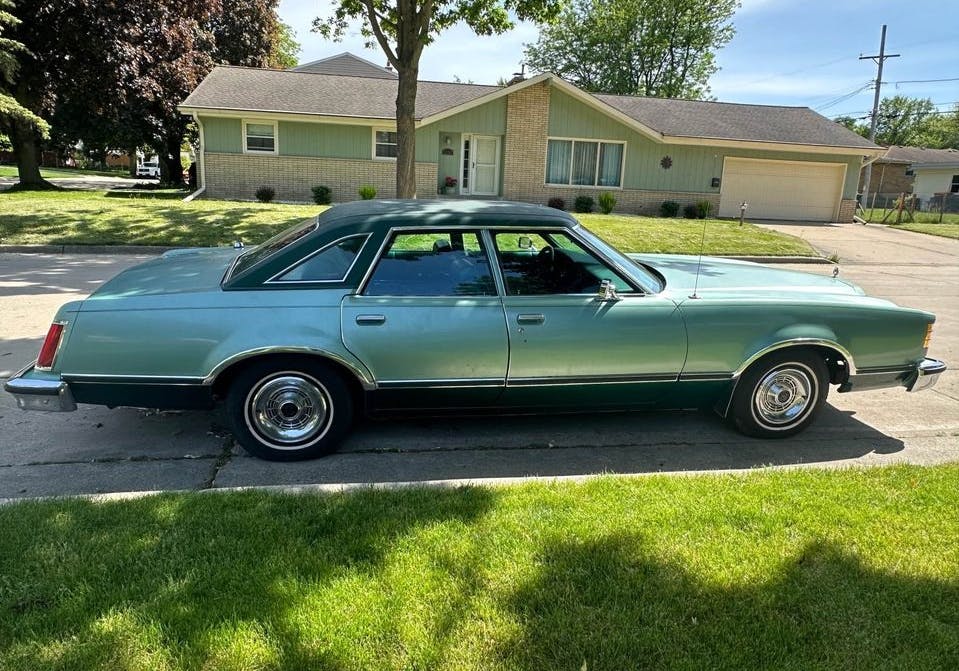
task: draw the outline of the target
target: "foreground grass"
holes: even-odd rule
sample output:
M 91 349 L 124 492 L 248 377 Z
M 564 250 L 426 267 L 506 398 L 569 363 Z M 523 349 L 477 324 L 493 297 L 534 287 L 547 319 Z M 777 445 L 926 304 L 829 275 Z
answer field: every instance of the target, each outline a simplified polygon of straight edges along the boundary
M 511 488 L 419 489 L 318 496 L 283 496 L 262 493 L 168 495 L 111 503 L 81 501 L 31 502 L 0 508 L 0 669 L 521 669 L 732 668 L 821 669 L 955 669 L 959 663 L 959 465 L 931 468 L 899 467 L 869 470 L 768 472 L 739 476 L 604 478 L 581 484 L 533 484 Z
M 245 203 L 231 201 L 199 200 L 189 203 L 181 202 L 182 193 L 157 191 L 142 193 L 124 190 L 109 192 L 69 191 L 17 193 L 0 193 L 0 244 L 34 244 L 216 246 L 240 239 L 249 244 L 257 244 L 276 232 L 324 210 L 325 206 Z M 624 251 L 656 253 L 699 253 L 703 222 L 692 220 L 593 214 L 576 216 L 590 229 Z M 737 222 L 710 220 L 707 225 L 705 249 L 706 254 L 745 255 L 814 255 L 813 250 L 801 239 L 748 225 L 740 227 Z

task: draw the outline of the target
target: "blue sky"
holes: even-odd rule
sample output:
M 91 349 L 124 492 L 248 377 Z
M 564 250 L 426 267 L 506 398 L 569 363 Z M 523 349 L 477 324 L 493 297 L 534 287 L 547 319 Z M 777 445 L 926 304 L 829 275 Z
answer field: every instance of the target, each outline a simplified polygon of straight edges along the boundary
M 867 84 L 877 74 L 873 61 L 858 61 L 859 54 L 877 54 L 882 23 L 888 24 L 887 52 L 900 53 L 902 57 L 886 60 L 882 97 L 898 94 L 930 98 L 945 111 L 959 101 L 959 81 L 916 83 L 910 80 L 959 78 L 959 17 L 954 0 L 745 0 L 733 20 L 738 33 L 718 54 L 719 71 L 711 80 L 712 94 L 721 101 L 809 106 L 830 117 L 845 113 L 862 117 L 871 109 L 873 92 L 868 88 L 841 101 L 842 97 Z M 476 37 L 467 27 L 457 26 L 424 50 L 420 68 L 421 79 L 449 81 L 455 76 L 478 83 L 494 83 L 501 76 L 508 78 L 519 69 L 524 43 L 534 42 L 538 33 L 534 25 L 519 24 L 513 32 L 493 37 Z M 280 0 L 280 17 L 293 26 L 302 45 L 301 63 L 349 50 L 376 63 L 385 64 L 385 57 L 377 50 L 365 50 L 357 30 L 341 43 L 328 42 L 310 31 L 312 18 L 331 12 L 328 0 Z

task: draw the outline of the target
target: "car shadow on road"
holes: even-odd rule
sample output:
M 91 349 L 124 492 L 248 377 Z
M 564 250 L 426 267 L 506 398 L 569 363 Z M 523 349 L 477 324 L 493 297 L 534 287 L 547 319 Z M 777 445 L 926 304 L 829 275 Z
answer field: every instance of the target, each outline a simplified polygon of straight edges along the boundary
M 781 440 L 757 440 L 739 435 L 711 413 L 690 411 L 524 417 L 413 419 L 366 423 L 333 455 L 315 461 L 281 464 L 265 462 L 240 454 L 221 470 L 215 483 L 219 486 L 387 482 L 412 482 L 457 479 L 581 476 L 606 473 L 617 474 L 718 471 L 807 464 L 836 464 L 874 455 L 894 454 L 904 449 L 903 442 L 857 420 L 852 413 L 826 406 L 816 425 L 797 437 Z

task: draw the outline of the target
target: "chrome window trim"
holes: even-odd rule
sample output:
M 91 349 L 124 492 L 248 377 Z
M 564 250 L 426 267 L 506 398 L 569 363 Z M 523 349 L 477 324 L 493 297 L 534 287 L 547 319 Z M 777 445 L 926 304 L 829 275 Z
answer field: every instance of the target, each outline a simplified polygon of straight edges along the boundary
M 275 255 L 279 250 L 273 252 L 254 264 L 240 271 L 238 275 L 234 276 L 234 272 L 241 259 L 263 246 L 264 243 L 269 241 L 269 239 L 263 243 L 247 248 L 241 253 L 236 256 L 231 263 L 226 274 L 221 282 L 221 286 L 225 284 L 230 283 L 239 278 L 245 276 L 256 268 Z M 299 241 L 313 234 L 318 230 L 320 225 L 319 220 L 319 214 L 303 221 L 312 221 L 312 228 L 299 238 Z
M 310 284 L 341 283 L 345 281 L 352 271 L 366 247 L 366 246 L 373 233 L 363 233 L 344 236 L 327 244 L 293 263 L 267 280 L 263 284 L 281 285 L 300 284 Z M 346 240 L 363 236 L 364 240 L 352 262 L 341 278 L 325 280 L 282 280 L 278 278 L 326 250 L 341 243 Z
M 502 294 L 452 295 L 411 295 L 407 294 L 389 295 L 366 296 L 365 291 L 376 267 L 382 258 L 387 245 L 395 233 L 406 233 L 420 231 L 442 233 L 452 231 L 462 231 L 471 232 L 475 234 L 482 247 L 485 247 L 485 241 L 482 235 L 484 228 L 474 225 L 461 225 L 438 226 L 420 225 L 391 227 L 386 233 L 374 258 L 367 269 L 354 295 L 370 298 L 499 298 Z M 500 287 L 496 287 L 495 275 L 492 265 L 490 265 L 490 273 L 494 280 L 494 286 L 498 292 Z M 489 251 L 485 249 L 488 264 L 490 264 Z
M 63 326 L 62 327 L 61 333 L 49 367 L 35 365 L 34 367 L 37 371 L 46 372 L 51 372 L 55 366 L 61 349 L 66 338 L 69 321 L 65 320 L 54 320 L 50 326 L 57 325 Z M 41 351 L 43 346 L 41 343 Z

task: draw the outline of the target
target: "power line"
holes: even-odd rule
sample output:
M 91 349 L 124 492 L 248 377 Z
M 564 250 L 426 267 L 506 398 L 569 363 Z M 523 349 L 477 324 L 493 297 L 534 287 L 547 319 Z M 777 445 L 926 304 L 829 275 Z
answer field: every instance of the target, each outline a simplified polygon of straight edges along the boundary
M 830 108 L 853 97 L 863 91 L 873 86 L 873 82 L 871 80 L 862 86 L 854 90 L 844 94 L 828 102 L 818 105 L 814 109 L 821 111 Z
M 892 84 L 898 87 L 898 86 L 902 84 L 923 83 L 929 83 L 948 82 L 959 81 L 959 78 L 941 78 L 937 79 L 909 80 L 903 80 L 891 82 L 886 82 Z

